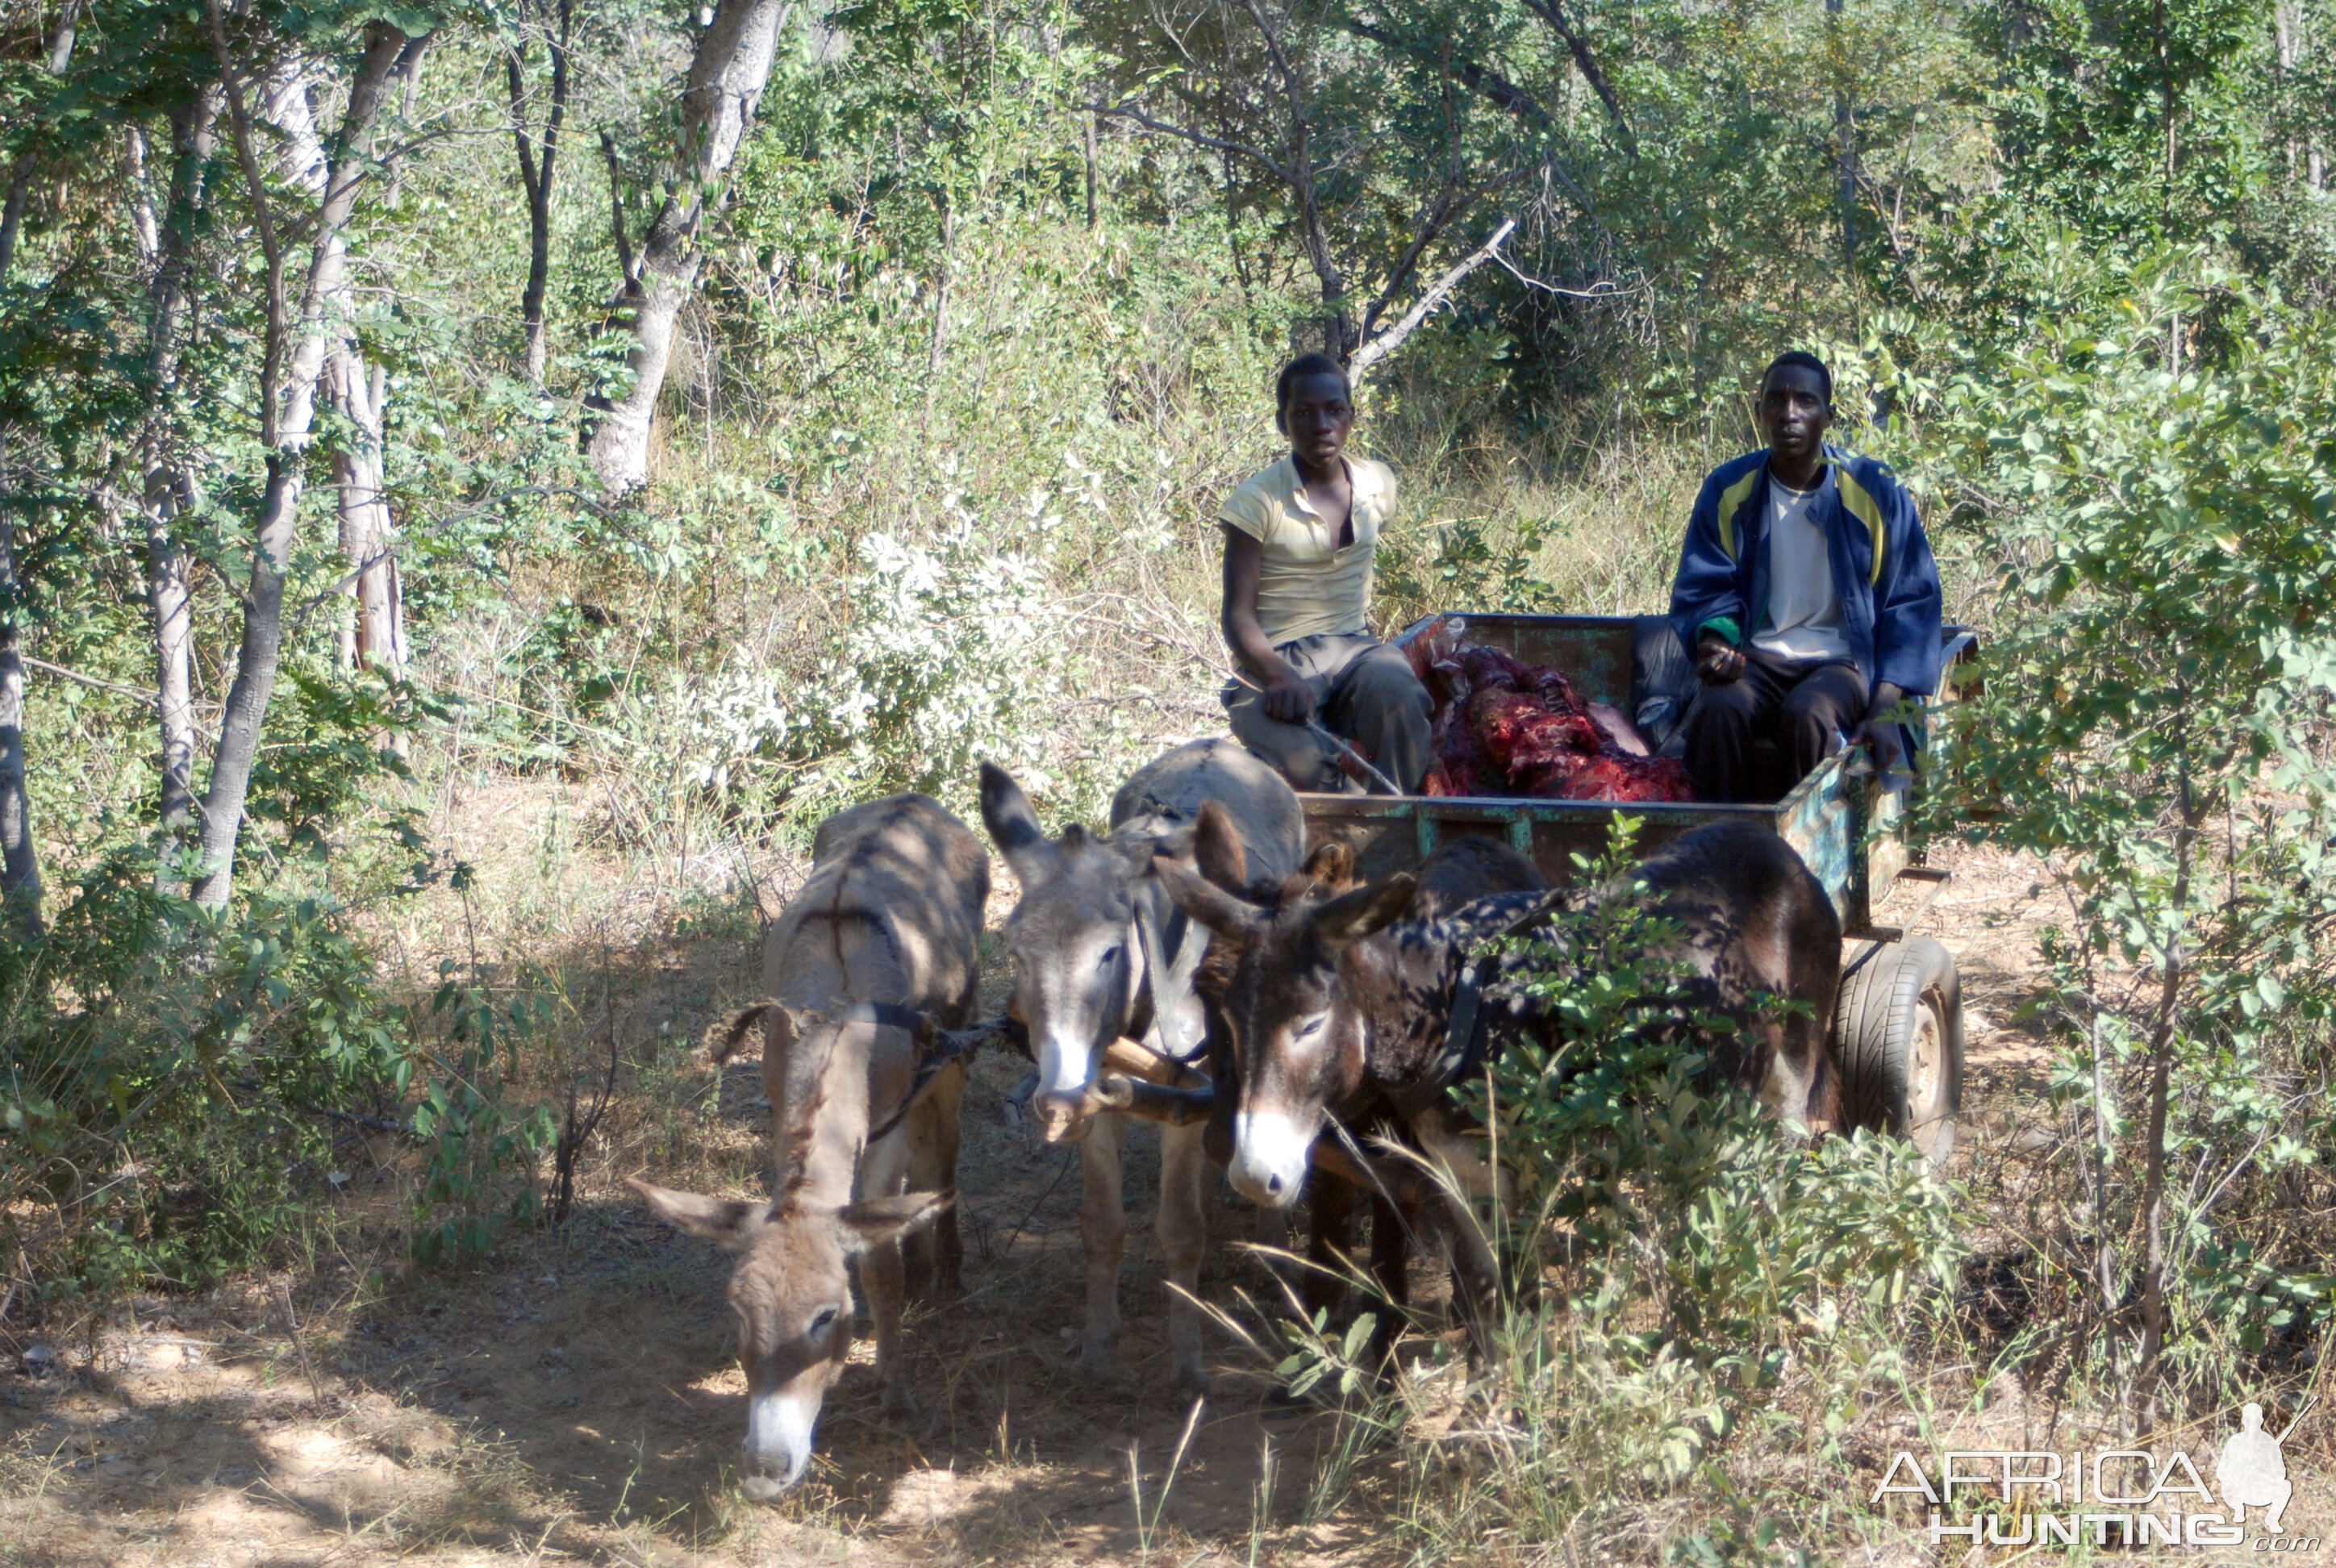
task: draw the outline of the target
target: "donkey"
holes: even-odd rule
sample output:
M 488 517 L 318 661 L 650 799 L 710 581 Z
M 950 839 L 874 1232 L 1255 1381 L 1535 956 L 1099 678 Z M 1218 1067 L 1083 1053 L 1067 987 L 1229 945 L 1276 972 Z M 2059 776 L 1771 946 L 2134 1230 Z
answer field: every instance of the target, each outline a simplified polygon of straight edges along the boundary
M 1398 1098 L 1365 1076 L 1325 1104 L 1338 1134 L 1336 1146 L 1316 1151 L 1314 1180 L 1299 1179 L 1309 1198 L 1315 1221 L 1303 1292 L 1308 1311 L 1335 1304 L 1344 1292 L 1334 1267 L 1348 1254 L 1354 1198 L 1368 1195 L 1374 1213 L 1369 1271 L 1382 1292 L 1399 1308 L 1406 1299 L 1408 1243 L 1420 1232 L 1438 1232 L 1452 1249 L 1464 1295 L 1493 1272 L 1491 1256 L 1465 1214 L 1454 1213 L 1438 1224 L 1430 1210 L 1457 1208 L 1442 1184 L 1416 1180 L 1407 1167 L 1385 1165 L 1363 1154 L 1355 1135 L 1403 1137 L 1449 1172 L 1461 1193 L 1500 1190 L 1499 1178 L 1436 1095 Z M 1202 879 L 1221 891 L 1267 906 L 1319 903 L 1355 891 L 1353 852 L 1337 841 L 1316 845 L 1299 875 L 1278 883 L 1249 877 L 1239 835 L 1223 814 L 1204 809 L 1194 831 L 1194 860 Z M 1446 840 L 1420 868 L 1409 912 L 1416 920 L 1436 920 L 1494 894 L 1544 891 L 1548 883 L 1530 860 L 1497 839 L 1473 836 Z M 1236 1047 L 1240 1033 L 1221 1023 L 1213 1040 L 1216 1099 L 1211 1127 L 1212 1155 L 1234 1168 L 1236 1183 L 1259 1188 L 1255 1173 L 1241 1169 L 1246 1076 L 1272 1068 L 1270 1062 L 1246 1062 Z M 1213 942 L 1198 983 L 1204 996 L 1220 1008 L 1233 991 L 1244 950 L 1236 941 Z M 1387 1320 L 1374 1336 L 1373 1356 L 1382 1359 L 1392 1342 L 1394 1323 Z M 1270 1186 L 1261 1201 L 1271 1209 L 1291 1200 Z
M 1379 1104 L 1430 1105 L 1455 1065 L 1451 1035 L 1465 1054 L 1475 1046 L 1474 1029 L 1451 1029 L 1465 966 L 1476 946 L 1534 915 L 1549 896 L 1519 891 L 1482 898 L 1431 919 L 1406 920 L 1420 886 L 1403 874 L 1340 893 L 1306 885 L 1264 907 L 1163 857 L 1154 872 L 1180 908 L 1231 943 L 1216 1006 L 1241 1066 L 1231 1175 L 1236 1189 L 1263 1204 L 1292 1203 L 1329 1118 L 1361 1114 Z M 1782 1017 L 1704 1040 L 1720 1074 L 1754 1093 L 1786 1123 L 1823 1130 L 1837 1117 L 1838 1086 L 1825 1044 L 1838 975 L 1840 923 L 1823 888 L 1786 842 L 1765 827 L 1731 822 L 1691 831 L 1648 859 L 1627 881 L 1559 896 L 1578 909 L 1629 895 L 1639 882 L 1649 888 L 1652 910 L 1680 926 L 1676 956 L 1689 966 L 1681 1014 L 1718 1015 L 1751 1025 L 1761 991 L 1804 1005 Z M 1517 1000 L 1484 1000 L 1499 1030 L 1552 1027 Z M 1203 864 L 1217 852 L 1207 844 L 1231 824 L 1203 820 L 1199 828 Z M 1488 961 L 1495 979 L 1523 960 L 1505 955 Z
M 1109 1375 L 1119 1324 L 1117 1285 L 1126 1228 L 1121 1174 L 1126 1115 L 1099 1108 L 1096 1089 L 1104 1057 L 1134 1040 L 1182 1073 L 1198 1073 L 1207 1041 L 1206 1016 L 1190 984 L 1209 940 L 1173 906 L 1151 870 L 1159 855 L 1171 864 L 1189 853 L 1192 823 L 1206 803 L 1233 825 L 1253 862 L 1280 877 L 1296 869 L 1303 844 L 1303 813 L 1280 774 L 1230 741 L 1216 737 L 1179 745 L 1137 771 L 1114 797 L 1111 833 L 1099 837 L 1075 824 L 1049 842 L 1020 786 L 1002 768 L 983 765 L 980 792 L 984 825 L 1022 888 L 1005 936 L 1018 971 L 1012 1011 L 1025 1027 L 1037 1065 L 1037 1112 L 1047 1142 L 1081 1138 L 1084 1183 L 1081 1232 L 1087 1281 L 1085 1331 L 1076 1369 L 1090 1379 Z M 1192 1300 L 1205 1242 L 1203 1126 L 1164 1125 L 1158 1232 L 1170 1285 L 1170 1331 L 1175 1386 L 1192 1390 L 1204 1386 L 1199 1310 Z
M 764 954 L 764 1000 L 730 1013 L 707 1029 L 704 1047 L 717 1064 L 759 1023 L 765 1033 L 762 1078 L 772 1106 L 775 1197 L 766 1202 L 725 1199 L 628 1182 L 664 1220 L 741 1254 L 729 1288 L 749 1384 L 745 1492 L 760 1501 L 776 1497 L 803 1476 L 824 1395 L 842 1373 L 852 1342 L 851 1262 L 856 1260 L 877 1339 L 877 1364 L 887 1414 L 913 1413 L 899 1330 L 909 1278 L 902 1242 L 920 1243 L 918 1273 L 942 1292 L 954 1291 L 962 1254 L 953 1210 L 959 1148 L 958 1112 L 968 1067 L 939 1034 L 963 1024 L 975 998 L 989 863 L 978 838 L 930 798 L 902 794 L 854 807 L 830 819 L 817 834 L 813 873 L 768 935 Z

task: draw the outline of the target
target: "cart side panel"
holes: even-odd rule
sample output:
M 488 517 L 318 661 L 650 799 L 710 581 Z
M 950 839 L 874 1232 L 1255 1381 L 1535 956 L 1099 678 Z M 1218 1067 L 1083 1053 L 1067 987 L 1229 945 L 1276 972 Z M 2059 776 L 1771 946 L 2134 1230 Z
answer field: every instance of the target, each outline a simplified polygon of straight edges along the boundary
M 1766 806 L 1659 805 L 1514 798 L 1412 797 L 1399 798 L 1301 794 L 1310 845 L 1331 841 L 1345 842 L 1356 852 L 1358 875 L 1369 881 L 1416 868 L 1440 842 L 1470 835 L 1498 838 L 1526 854 L 1555 886 L 1575 881 L 1574 854 L 1595 860 L 1605 851 L 1613 817 L 1627 813 L 1641 820 L 1636 848 L 1644 855 L 1694 828 L 1726 820 L 1749 820 L 1774 826 L 1776 808 Z
M 1845 773 L 1846 754 L 1835 754 L 1808 775 L 1774 808 L 1776 829 L 1798 854 L 1825 891 L 1845 929 L 1863 929 L 1867 923 L 1871 902 L 1866 856 L 1861 852 L 1863 790 Z

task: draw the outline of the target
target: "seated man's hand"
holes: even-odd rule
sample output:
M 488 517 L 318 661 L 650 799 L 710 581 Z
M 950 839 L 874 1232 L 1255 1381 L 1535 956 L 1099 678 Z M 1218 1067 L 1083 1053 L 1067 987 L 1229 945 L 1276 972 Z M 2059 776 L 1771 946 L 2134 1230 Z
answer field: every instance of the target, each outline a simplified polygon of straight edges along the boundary
M 1264 689 L 1261 705 L 1267 716 L 1274 721 L 1286 724 L 1302 725 L 1314 716 L 1315 699 L 1311 688 L 1303 679 L 1292 675 L 1274 681 Z
M 1903 732 L 1898 723 L 1887 716 L 1868 718 L 1861 723 L 1852 738 L 1853 742 L 1865 745 L 1870 747 L 1876 778 L 1884 781 L 1905 765 L 1905 751 Z
M 1741 677 L 1747 661 L 1742 650 L 1715 633 L 1707 632 L 1699 640 L 1697 653 L 1696 668 L 1698 677 L 1707 685 L 1727 684 Z

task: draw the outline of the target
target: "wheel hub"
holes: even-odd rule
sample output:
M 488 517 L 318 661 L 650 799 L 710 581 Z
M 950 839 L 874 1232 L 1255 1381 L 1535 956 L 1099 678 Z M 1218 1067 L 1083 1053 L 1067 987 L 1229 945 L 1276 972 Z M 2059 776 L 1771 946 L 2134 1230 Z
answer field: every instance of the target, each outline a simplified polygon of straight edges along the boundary
M 1927 992 L 1915 1010 L 1913 1035 L 1910 1047 L 1908 1096 L 1910 1138 L 1927 1152 L 1937 1136 L 1941 1122 L 1946 1075 L 1945 1033 L 1941 1022 L 1939 998 Z

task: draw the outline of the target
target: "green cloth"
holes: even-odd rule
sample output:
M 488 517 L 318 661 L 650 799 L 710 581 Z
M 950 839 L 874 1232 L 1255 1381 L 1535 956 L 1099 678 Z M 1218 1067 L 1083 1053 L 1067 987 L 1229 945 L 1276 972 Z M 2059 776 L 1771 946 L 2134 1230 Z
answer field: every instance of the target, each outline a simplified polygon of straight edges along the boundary
M 1703 622 L 1698 628 L 1698 639 L 1703 631 L 1718 631 L 1731 646 L 1740 646 L 1743 640 L 1739 626 L 1733 617 L 1716 617 Z

